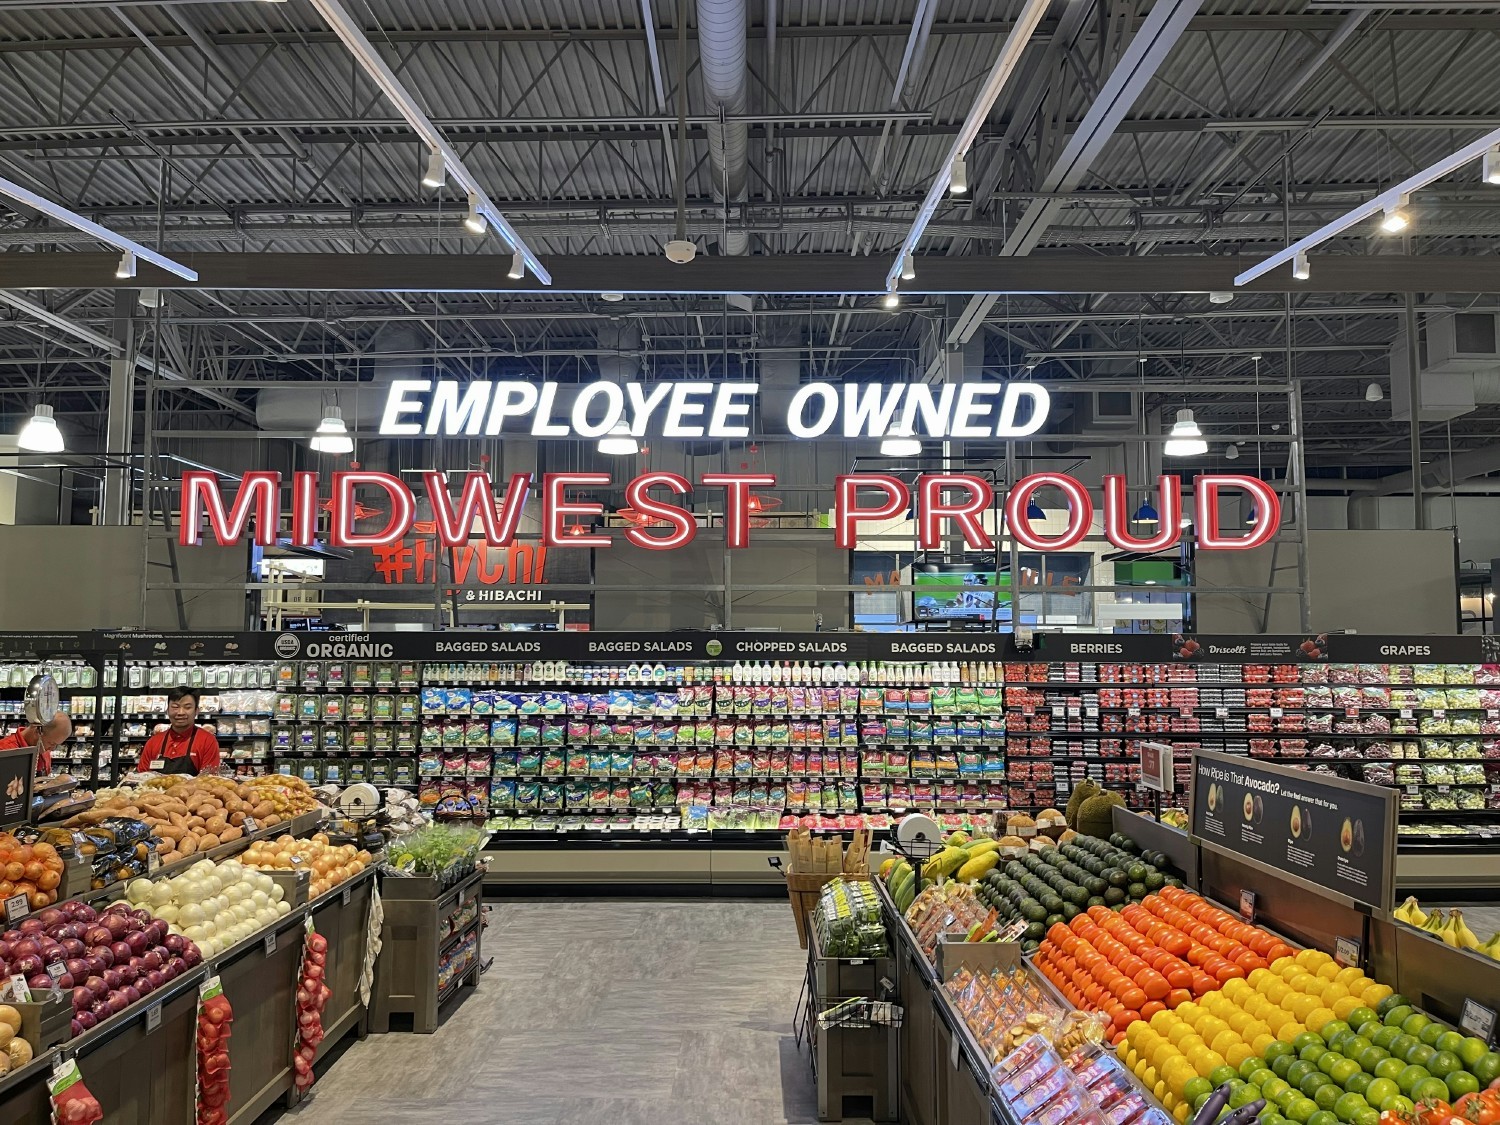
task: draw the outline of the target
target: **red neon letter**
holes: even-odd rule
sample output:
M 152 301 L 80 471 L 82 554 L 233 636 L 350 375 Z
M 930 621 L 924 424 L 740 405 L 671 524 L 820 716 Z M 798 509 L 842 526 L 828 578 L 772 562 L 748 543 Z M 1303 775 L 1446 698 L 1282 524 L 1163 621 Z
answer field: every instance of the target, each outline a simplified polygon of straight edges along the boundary
M 1175 475 L 1162 475 L 1157 479 L 1159 521 L 1154 535 L 1144 539 L 1133 536 L 1128 529 L 1131 521 L 1125 475 L 1109 474 L 1104 477 L 1104 527 L 1107 540 L 1124 551 L 1153 553 L 1171 546 L 1179 540 L 1181 524 L 1181 479 Z
M 749 507 L 750 491 L 753 487 L 775 487 L 776 477 L 772 474 L 752 474 L 706 473 L 700 479 L 704 486 L 723 486 L 726 490 L 725 512 L 726 544 L 729 548 L 744 548 L 748 546 L 750 511 Z
M 1271 486 L 1259 478 L 1232 474 L 1198 476 L 1194 483 L 1197 518 L 1196 536 L 1199 549 L 1244 550 L 1263 545 L 1271 539 L 1279 528 L 1281 513 L 1279 498 Z M 1223 488 L 1239 489 L 1250 494 L 1257 518 L 1251 530 L 1243 536 L 1223 536 L 1219 530 L 1219 491 Z
M 566 502 L 564 490 L 569 487 L 603 487 L 612 483 L 608 473 L 550 473 L 544 475 L 543 492 L 543 544 L 547 547 L 608 547 L 612 544 L 608 535 L 564 535 L 564 525 L 567 516 L 597 517 L 603 514 L 602 503 Z
M 1005 504 L 1006 521 L 1011 535 L 1024 546 L 1036 551 L 1053 551 L 1067 549 L 1082 540 L 1091 526 L 1093 514 L 1092 503 L 1088 493 L 1077 479 L 1063 474 L 1043 473 L 1028 476 L 1017 482 L 1007 496 Z M 1066 530 L 1058 536 L 1050 537 L 1033 532 L 1026 511 L 1036 490 L 1047 486 L 1056 487 L 1065 493 L 1069 502 L 1069 522 Z
M 909 492 L 903 482 L 889 474 L 840 475 L 836 479 L 835 525 L 837 546 L 842 549 L 854 549 L 857 541 L 856 527 L 860 522 L 888 520 L 904 513 L 910 502 Z M 876 508 L 863 508 L 858 505 L 858 493 L 862 487 L 882 491 L 887 499 Z
M 218 482 L 220 476 L 214 472 L 188 471 L 183 473 L 181 482 L 179 544 L 186 546 L 200 546 L 202 517 L 206 514 L 218 546 L 231 546 L 244 534 L 252 509 L 255 516 L 254 542 L 262 546 L 274 545 L 279 527 L 279 495 L 280 473 L 268 471 L 253 471 L 244 474 L 231 509 L 226 513 Z
M 292 544 L 296 546 L 311 546 L 315 542 L 318 514 L 319 510 L 317 496 L 319 478 L 316 472 L 297 472 L 293 474 L 292 497 Z
M 690 512 L 677 506 L 653 501 L 647 493 L 650 488 L 658 485 L 665 486 L 678 495 L 687 494 L 691 489 L 690 483 L 680 475 L 668 472 L 655 472 L 639 476 L 630 481 L 625 490 L 627 504 L 649 519 L 662 519 L 673 525 L 674 531 L 669 535 L 661 538 L 648 534 L 643 528 L 631 527 L 625 531 L 625 538 L 636 546 L 651 550 L 669 550 L 683 546 L 695 538 L 697 527 L 696 520 Z
M 387 473 L 363 471 L 335 472 L 332 477 L 332 515 L 329 537 L 330 544 L 336 546 L 385 546 L 397 542 L 410 530 L 415 511 L 415 501 L 411 492 L 399 478 Z M 362 533 L 355 529 L 357 506 L 354 492 L 360 485 L 383 489 L 391 503 L 391 510 L 384 528 L 378 532 Z
M 512 474 L 497 521 L 493 493 L 493 485 L 487 473 L 471 472 L 466 475 L 456 510 L 449 495 L 445 473 L 429 471 L 423 474 L 435 522 L 438 541 L 444 547 L 460 546 L 469 542 L 475 518 L 479 518 L 487 545 L 498 547 L 509 546 L 514 539 L 530 485 L 530 475 L 523 473 Z
M 947 518 L 955 519 L 963 534 L 967 548 L 981 550 L 993 549 L 994 542 L 976 517 L 993 503 L 993 488 L 980 477 L 968 474 L 929 474 L 919 478 L 919 545 L 926 550 L 937 549 L 941 544 L 941 521 Z M 944 490 L 963 490 L 969 498 L 960 504 L 946 504 L 943 499 Z

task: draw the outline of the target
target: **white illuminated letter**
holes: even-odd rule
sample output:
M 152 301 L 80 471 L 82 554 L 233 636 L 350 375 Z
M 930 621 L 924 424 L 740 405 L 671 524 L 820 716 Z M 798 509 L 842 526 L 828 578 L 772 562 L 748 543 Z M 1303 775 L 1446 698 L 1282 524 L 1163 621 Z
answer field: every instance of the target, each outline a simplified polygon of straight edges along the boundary
M 901 386 L 889 387 L 877 384 L 847 385 L 843 389 L 843 435 L 848 438 L 885 436 L 890 432 L 892 421 L 900 406 L 903 390 Z
M 570 434 L 566 425 L 550 421 L 559 385 L 546 381 L 541 387 L 535 408 L 536 412 L 533 419 L 532 436 L 565 437 Z
M 669 382 L 658 383 L 651 390 L 649 394 L 645 393 L 643 386 L 637 382 L 630 382 L 625 385 L 626 394 L 633 422 L 631 428 L 632 435 L 639 438 L 645 436 L 651 415 L 671 392 L 673 385 Z
M 464 388 L 462 398 L 459 397 L 460 385 L 452 380 L 443 380 L 436 385 L 425 428 L 428 435 L 441 434 L 445 436 L 455 436 L 461 432 L 471 436 L 478 436 L 484 421 L 492 384 L 482 380 L 474 380 Z
M 798 438 L 816 438 L 822 436 L 831 427 L 838 409 L 838 395 L 836 389 L 828 383 L 814 382 L 801 387 L 792 397 L 786 421 L 788 430 Z M 817 420 L 810 426 L 803 423 L 803 415 L 806 404 L 813 398 L 821 399 L 821 412 Z
M 517 381 L 503 381 L 493 385 L 490 412 L 485 432 L 492 437 L 502 433 L 507 418 L 524 416 L 536 407 L 538 396 L 537 388 L 533 384 Z
M 1010 383 L 1006 387 L 999 419 L 995 429 L 995 437 L 1023 437 L 1036 432 L 1045 424 L 1050 406 L 1050 395 L 1046 388 L 1038 384 L 1026 383 Z M 1019 401 L 1023 398 L 1029 398 L 1032 404 L 1031 416 L 1025 424 L 1018 426 L 1015 420 L 1019 410 Z
M 597 438 L 609 432 L 622 418 L 624 407 L 624 393 L 618 385 L 610 382 L 596 382 L 583 387 L 574 402 L 571 414 L 573 430 L 580 438 Z M 589 423 L 588 409 L 594 399 L 602 396 L 606 401 L 605 419 L 599 423 Z
M 935 437 L 948 435 L 949 421 L 957 388 L 951 385 L 942 387 L 938 398 L 934 399 L 932 386 L 925 384 L 908 385 L 902 416 L 903 432 L 910 433 L 924 432 Z M 916 421 L 916 416 L 919 412 L 923 420 L 920 427 Z
M 982 397 L 996 393 L 999 388 L 991 384 L 969 383 L 959 386 L 958 400 L 954 411 L 950 436 L 967 439 L 983 439 L 991 436 L 991 431 L 983 422 L 993 409 L 992 404 L 980 401 Z
M 665 437 L 676 438 L 687 438 L 702 437 L 704 432 L 702 425 L 689 425 L 687 419 L 705 414 L 706 403 L 691 401 L 691 397 L 711 392 L 710 387 L 688 383 L 675 383 L 662 432 Z
M 735 402 L 737 396 L 744 396 L 748 399 L 759 393 L 759 385 L 754 383 L 728 383 L 719 385 L 708 429 L 708 436 L 718 438 L 744 437 L 749 435 L 749 424 L 733 424 L 729 421 L 732 416 L 748 418 L 752 405 L 751 401 Z
M 386 435 L 419 435 L 423 429 L 419 422 L 405 422 L 400 420 L 402 415 L 420 412 L 423 408 L 423 400 L 407 398 L 408 393 L 418 393 L 430 390 L 432 383 L 428 380 L 397 380 L 392 382 L 388 390 L 385 408 L 382 417 L 379 432 Z

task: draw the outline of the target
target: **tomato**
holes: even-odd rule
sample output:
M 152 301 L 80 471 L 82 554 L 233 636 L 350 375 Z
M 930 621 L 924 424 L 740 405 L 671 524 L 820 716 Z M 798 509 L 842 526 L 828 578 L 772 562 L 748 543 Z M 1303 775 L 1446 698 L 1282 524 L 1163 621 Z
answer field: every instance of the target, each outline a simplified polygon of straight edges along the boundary
M 1201 971 L 1194 971 L 1192 988 L 1195 998 L 1200 997 L 1217 989 L 1220 983 L 1212 976 Z
M 1146 994 L 1139 986 L 1131 985 L 1116 995 L 1120 1003 L 1128 1009 L 1139 1011 L 1144 1006 L 1148 999 Z
M 1214 976 L 1218 983 L 1222 984 L 1233 978 L 1245 978 L 1245 971 L 1237 965 L 1227 963 L 1215 969 Z
M 1136 978 L 1138 986 L 1144 991 L 1148 998 L 1154 1001 L 1160 1001 L 1170 992 L 1169 982 L 1160 974 L 1152 970 L 1146 970 Z
M 1117 1031 L 1123 1031 L 1129 1024 L 1138 1020 L 1141 1018 L 1138 1011 L 1122 1009 L 1113 1017 L 1113 1025 Z
M 1165 1001 L 1166 1006 L 1171 1009 L 1177 1008 L 1180 1004 L 1185 1003 L 1193 999 L 1193 995 L 1189 988 L 1175 988 L 1170 991 Z

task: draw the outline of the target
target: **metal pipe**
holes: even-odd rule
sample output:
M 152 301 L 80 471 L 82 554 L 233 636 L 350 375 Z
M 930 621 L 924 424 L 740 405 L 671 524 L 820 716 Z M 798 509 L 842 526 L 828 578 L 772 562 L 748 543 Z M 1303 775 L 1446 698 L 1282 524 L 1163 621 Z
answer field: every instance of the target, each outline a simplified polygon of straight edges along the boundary
M 1421 406 L 1419 328 L 1414 294 L 1409 292 L 1404 295 L 1406 335 L 1407 389 L 1410 417 L 1410 456 L 1413 497 L 1413 528 L 1421 531 L 1427 526 L 1422 475 Z
M 729 115 L 743 115 L 747 102 L 748 78 L 747 53 L 747 12 L 745 0 L 696 0 L 701 78 L 710 103 L 718 109 L 719 117 L 708 125 L 709 149 L 714 196 L 725 204 L 726 219 L 729 205 L 744 201 L 746 195 L 748 134 L 744 122 L 729 120 Z M 740 231 L 726 231 L 720 238 L 724 254 L 741 255 L 748 250 L 748 235 Z M 685 95 L 686 73 L 681 78 Z

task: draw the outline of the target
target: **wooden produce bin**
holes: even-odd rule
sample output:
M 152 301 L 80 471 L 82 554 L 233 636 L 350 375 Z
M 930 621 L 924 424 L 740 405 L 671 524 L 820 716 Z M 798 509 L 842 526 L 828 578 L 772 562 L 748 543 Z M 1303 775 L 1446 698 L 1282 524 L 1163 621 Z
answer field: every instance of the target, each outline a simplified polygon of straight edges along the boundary
M 805 829 L 794 829 L 788 833 L 786 841 L 787 857 L 782 865 L 800 948 L 809 948 L 808 919 L 824 886 L 837 876 L 868 881 L 869 831 L 856 831 L 846 852 L 841 837 L 815 838 Z
M 27 1067 L 9 1073 L 0 1079 L 0 1125 L 39 1125 L 51 1120 L 47 1081 L 52 1072 L 55 1057 L 52 1051 L 35 1058 Z
M 263 1112 L 291 1092 L 293 1084 L 292 1054 L 295 1029 L 295 995 L 302 948 L 304 912 L 296 909 L 256 937 L 216 959 L 217 971 L 234 1013 L 230 1051 L 231 1061 L 228 1120 L 236 1125 L 255 1121 Z M 275 935 L 274 949 L 267 953 L 266 936 Z
M 844 1000 L 862 997 L 873 1001 L 883 996 L 882 979 L 895 983 L 895 962 L 891 957 L 839 958 L 824 955 L 816 927 L 809 927 L 809 979 L 811 983 L 811 1022 L 819 1120 L 834 1121 L 843 1119 L 846 1097 L 869 1099 L 873 1121 L 893 1121 L 897 1118 L 898 1030 L 890 1026 L 817 1026 L 817 1015 Z
M 477 985 L 483 958 L 481 940 L 476 935 L 476 950 L 472 966 L 440 994 L 438 986 L 438 964 L 443 953 L 471 933 L 479 935 L 483 927 L 482 892 L 485 869 L 481 866 L 441 893 L 432 878 L 383 878 L 380 885 L 384 915 L 370 1022 L 372 1031 L 390 1032 L 392 1015 L 411 1014 L 414 1032 L 431 1033 L 437 1029 L 439 1007 L 464 987 Z M 445 920 L 472 902 L 476 917 L 456 933 L 444 937 Z
M 109 1125 L 191 1125 L 195 1118 L 197 996 L 204 971 L 198 968 L 169 983 L 165 988 L 132 1006 L 133 1014 L 119 1021 L 111 1020 L 69 1044 L 77 1060 L 83 1079 L 102 1107 Z M 159 1006 L 159 1023 L 151 1010 Z
M 374 868 L 368 869 L 311 903 L 310 911 L 315 929 L 328 941 L 325 980 L 332 993 L 322 1016 L 325 1037 L 317 1047 L 316 1063 L 352 1028 L 362 1039 L 368 1032 L 368 1010 L 359 995 L 359 979 L 366 952 L 368 920 L 375 879 Z

